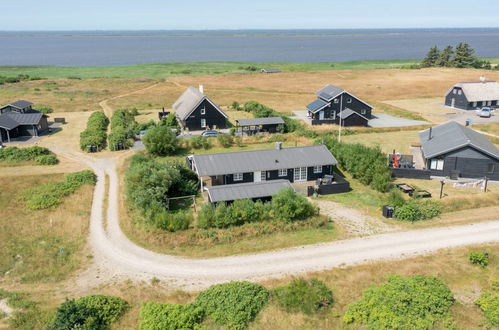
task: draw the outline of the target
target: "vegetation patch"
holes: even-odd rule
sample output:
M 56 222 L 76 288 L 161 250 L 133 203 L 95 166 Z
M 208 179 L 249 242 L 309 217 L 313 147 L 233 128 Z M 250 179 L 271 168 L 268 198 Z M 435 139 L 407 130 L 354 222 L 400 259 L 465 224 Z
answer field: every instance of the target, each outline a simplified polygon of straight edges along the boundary
M 96 147 L 97 151 L 105 149 L 106 145 L 106 134 L 107 128 L 109 124 L 109 120 L 103 112 L 93 112 L 90 116 L 87 123 L 86 129 L 80 133 L 80 146 L 81 150 L 86 151 L 90 151 L 88 147 Z
M 280 307 L 286 311 L 291 313 L 300 312 L 307 314 L 312 314 L 324 310 L 333 304 L 333 292 L 321 281 L 313 278 L 309 280 L 301 279 L 296 279 L 286 286 L 279 287 L 273 290 L 272 293 Z
M 56 156 L 50 152 L 50 150 L 44 147 L 36 146 L 33 146 L 24 148 L 12 147 L 5 147 L 0 149 L 0 162 L 11 164 L 17 164 L 23 162 L 35 161 L 36 164 L 43 165 L 54 165 L 58 163 L 58 160 Z
M 137 110 L 119 109 L 114 112 L 111 118 L 110 125 L 111 123 L 111 132 L 108 137 L 109 149 L 112 151 L 127 149 L 133 146 L 134 140 L 135 135 L 138 133 L 137 129 L 138 125 L 135 120 L 135 116 L 139 114 Z
M 276 117 L 280 117 L 284 120 L 284 125 L 279 125 L 277 130 L 281 133 L 285 133 L 292 132 L 304 127 L 296 120 L 292 119 L 287 116 L 282 115 L 282 113 L 276 111 L 266 106 L 255 101 L 247 101 L 241 108 L 237 102 L 232 104 L 233 107 L 236 107 L 235 110 L 241 110 L 247 112 L 251 112 L 254 116 L 256 118 Z
M 34 76 L 30 77 L 29 75 L 25 74 L 18 74 L 17 76 L 13 77 L 11 77 L 0 75 L 0 85 L 2 85 L 8 83 L 17 83 L 23 81 L 29 81 L 40 80 L 44 79 L 36 76 Z
M 492 328 L 499 325 L 499 293 L 497 292 L 484 291 L 476 302 L 476 303 L 483 312 L 487 321 L 487 325 Z
M 419 66 L 424 67 L 444 67 L 465 68 L 488 69 L 492 68 L 491 64 L 488 60 L 483 60 L 477 57 L 475 52 L 468 43 L 460 42 L 455 48 L 449 45 L 441 51 L 435 46 L 431 48 Z
M 42 329 L 49 321 L 51 316 L 49 312 L 42 310 L 37 303 L 29 299 L 28 294 L 10 292 L 0 289 L 0 300 L 6 299 L 9 306 L 14 309 L 14 311 L 7 321 L 8 325 L 16 329 Z
M 108 329 L 112 323 L 119 319 L 126 309 L 128 305 L 126 301 L 118 297 L 99 295 L 92 295 L 79 298 L 75 300 L 71 299 L 67 300 L 58 307 L 55 317 L 48 329 L 54 330 L 79 329 L 92 329 L 99 330 Z
M 484 268 L 488 266 L 489 262 L 489 254 L 486 252 L 472 252 L 468 254 L 469 261 L 473 264 L 478 265 Z
M 152 330 L 175 329 L 195 329 L 202 320 L 204 316 L 204 310 L 191 304 L 184 305 L 180 304 L 174 304 L 149 302 L 143 304 L 140 311 L 139 330 Z
M 437 322 L 450 322 L 450 308 L 455 303 L 451 290 L 441 280 L 434 277 L 420 276 L 403 277 L 398 275 L 391 275 L 385 284 L 377 287 L 371 287 L 365 290 L 360 301 L 349 306 L 344 316 L 344 322 L 362 324 L 371 329 L 426 329 L 433 328 Z
M 49 183 L 33 188 L 25 190 L 21 194 L 21 198 L 25 203 L 26 207 L 31 210 L 53 209 L 62 203 L 62 198 L 73 193 L 84 184 L 95 184 L 96 180 L 95 174 L 89 170 L 85 170 L 83 171 L 74 173 L 67 175 L 63 181 Z
M 201 136 L 194 136 L 193 138 L 192 136 L 190 143 L 192 148 L 197 149 L 203 149 L 207 150 L 211 148 L 212 147 L 211 143 L 208 138 Z

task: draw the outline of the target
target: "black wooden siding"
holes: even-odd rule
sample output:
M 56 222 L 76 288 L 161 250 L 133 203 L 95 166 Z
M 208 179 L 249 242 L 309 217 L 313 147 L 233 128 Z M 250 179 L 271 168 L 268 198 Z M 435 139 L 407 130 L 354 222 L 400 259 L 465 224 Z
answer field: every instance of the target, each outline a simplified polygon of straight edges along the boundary
M 339 117 L 340 109 L 344 110 L 348 108 L 360 114 L 368 119 L 372 119 L 372 108 L 367 105 L 351 95 L 347 93 L 343 93 L 331 101 L 331 105 L 313 114 L 312 115 L 312 125 L 327 124 L 339 124 Z M 343 126 L 367 126 L 367 121 L 361 118 L 359 119 L 342 121 Z M 320 112 L 324 110 L 324 120 L 320 120 Z M 349 119 L 354 116 L 358 118 L 360 117 L 353 115 L 346 119 Z M 364 109 L 365 114 L 361 113 Z M 349 99 L 351 101 L 349 104 Z M 337 100 L 337 103 L 334 101 Z
M 487 101 L 480 101 L 476 102 L 476 104 L 467 100 L 466 96 L 460 87 L 455 87 L 449 91 L 445 98 L 445 105 L 451 107 L 452 105 L 452 99 L 454 99 L 454 107 L 459 109 L 466 110 L 474 110 L 478 108 L 489 106 L 496 107 L 498 104 L 498 100 L 491 101 L 491 104 L 489 105 Z M 459 95 L 459 91 L 461 91 L 461 95 Z M 454 95 L 454 90 L 456 92 Z
M 192 131 L 203 130 L 210 128 L 212 129 L 216 126 L 217 129 L 224 129 L 228 127 L 227 119 L 208 101 L 206 99 L 200 103 L 192 113 L 185 121 L 184 126 Z M 201 127 L 201 119 L 206 119 L 206 128 Z M 206 109 L 205 114 L 201 116 L 201 111 L 202 107 Z

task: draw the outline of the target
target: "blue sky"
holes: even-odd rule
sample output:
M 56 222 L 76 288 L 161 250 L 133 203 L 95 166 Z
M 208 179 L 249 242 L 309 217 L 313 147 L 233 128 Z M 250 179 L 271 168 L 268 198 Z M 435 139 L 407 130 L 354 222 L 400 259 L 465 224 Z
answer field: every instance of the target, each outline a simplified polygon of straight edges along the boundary
M 171 30 L 194 29 L 303 29 L 326 28 L 414 28 L 437 27 L 499 27 L 499 0 L 420 0 L 416 1 L 398 0 L 352 0 L 348 1 L 330 0 L 245 0 L 220 1 L 200 0 L 141 0 L 44 0 L 20 0 L 6 1 L 0 5 L 1 11 L 0 30 L 135 30 L 160 29 Z

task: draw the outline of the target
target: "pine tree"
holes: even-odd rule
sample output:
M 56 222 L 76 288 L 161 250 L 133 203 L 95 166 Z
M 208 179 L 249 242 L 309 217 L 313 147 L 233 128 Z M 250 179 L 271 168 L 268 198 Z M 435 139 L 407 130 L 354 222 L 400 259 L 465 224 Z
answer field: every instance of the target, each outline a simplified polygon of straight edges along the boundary
M 475 51 L 471 48 L 469 44 L 465 43 L 460 43 L 456 46 L 455 55 L 452 64 L 453 67 L 462 68 L 471 68 L 476 67 L 478 60 L 475 54 Z
M 437 62 L 437 66 L 444 67 L 448 67 L 452 66 L 452 56 L 454 55 L 454 51 L 453 47 L 449 45 L 442 51 L 439 58 Z
M 435 46 L 431 48 L 430 49 L 426 56 L 423 60 L 421 64 L 422 67 L 432 67 L 436 66 L 438 60 L 440 56 L 440 53 L 437 47 L 438 46 Z

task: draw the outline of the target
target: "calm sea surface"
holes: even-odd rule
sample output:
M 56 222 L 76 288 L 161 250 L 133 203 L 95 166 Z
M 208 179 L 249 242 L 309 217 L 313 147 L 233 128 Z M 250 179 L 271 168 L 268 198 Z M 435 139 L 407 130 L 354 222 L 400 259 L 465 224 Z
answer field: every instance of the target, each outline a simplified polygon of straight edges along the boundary
M 232 31 L 130 31 L 108 32 L 104 31 L 92 32 L 0 32 L 0 65 L 120 65 L 157 62 L 228 61 L 268 62 L 318 62 L 379 59 L 413 59 L 422 57 L 433 44 L 442 47 L 449 44 L 454 45 L 462 41 L 470 43 L 480 57 L 499 57 L 499 28 L 489 29 L 478 28 L 474 29 L 428 29 L 344 30 Z

